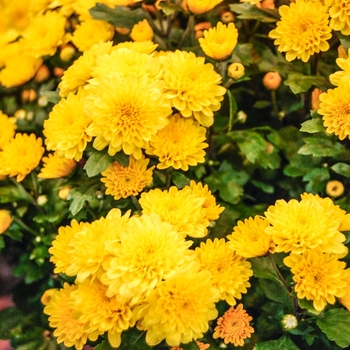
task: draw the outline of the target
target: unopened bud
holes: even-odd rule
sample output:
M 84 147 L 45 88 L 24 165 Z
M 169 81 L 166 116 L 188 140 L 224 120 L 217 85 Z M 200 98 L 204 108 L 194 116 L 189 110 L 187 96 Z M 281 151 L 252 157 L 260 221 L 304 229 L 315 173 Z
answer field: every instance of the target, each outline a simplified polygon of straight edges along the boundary
M 1 210 L 0 211 L 0 234 L 4 233 L 10 226 L 12 222 L 12 217 L 9 211 L 4 209 L 3 209 Z
M 41 206 L 45 205 L 48 201 L 48 199 L 46 195 L 40 195 L 37 199 L 37 203 L 40 207 Z
M 50 77 L 50 72 L 49 68 L 45 65 L 41 65 L 35 75 L 34 80 L 39 83 L 43 82 L 44 81 Z
M 62 48 L 59 55 L 61 60 L 66 62 L 67 61 L 71 60 L 74 55 L 76 51 L 74 47 L 70 45 L 67 45 Z
M 241 110 L 237 112 L 237 120 L 241 123 L 245 123 L 247 119 L 247 114 L 243 111 Z
M 294 315 L 290 314 L 286 314 L 282 319 L 281 323 L 284 330 L 286 331 L 290 331 L 294 329 L 298 326 L 298 322 L 296 317 Z
M 331 197 L 335 198 L 341 196 L 344 192 L 344 187 L 343 183 L 337 180 L 331 180 L 333 181 L 329 181 L 326 186 L 326 193 Z
M 23 90 L 21 95 L 23 103 L 24 102 L 31 102 L 35 100 L 37 96 L 37 94 L 35 90 L 33 89 L 26 89 L 24 90 Z
M 235 20 L 234 14 L 230 11 L 225 11 L 221 14 L 220 18 L 222 23 L 223 22 L 225 24 L 232 22 Z
M 229 65 L 228 70 L 228 74 L 231 78 L 236 80 L 239 79 L 244 76 L 245 72 L 245 68 L 242 64 L 237 62 L 238 63 L 233 63 Z
M 71 189 L 71 187 L 67 186 L 68 187 L 64 187 L 60 189 L 58 195 L 60 199 L 65 200 L 66 200 Z
M 46 97 L 44 96 L 40 96 L 42 97 L 39 97 L 38 101 L 38 105 L 41 107 L 46 107 L 48 105 L 48 101 Z
M 282 79 L 279 73 L 277 72 L 269 72 L 267 73 L 266 73 L 263 79 L 263 85 L 269 90 L 276 90 L 280 85 L 282 81 Z

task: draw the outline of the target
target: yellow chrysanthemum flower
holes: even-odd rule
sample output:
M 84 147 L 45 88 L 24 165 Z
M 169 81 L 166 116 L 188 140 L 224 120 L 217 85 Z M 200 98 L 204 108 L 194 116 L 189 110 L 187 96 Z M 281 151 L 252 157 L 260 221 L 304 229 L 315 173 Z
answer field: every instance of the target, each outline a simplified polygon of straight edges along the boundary
M 94 86 L 91 81 L 88 90 L 88 95 L 85 100 L 85 111 L 91 115 L 92 121 L 91 125 L 87 128 L 87 134 L 96 137 L 92 146 L 100 151 L 108 145 L 108 152 L 111 156 L 121 150 L 128 155 L 133 155 L 136 160 L 142 158 L 142 148 L 146 148 L 151 138 L 158 130 L 163 128 L 168 122 L 167 118 L 171 113 L 171 108 L 168 100 L 164 98 L 161 82 L 150 82 L 147 77 L 138 79 L 134 76 L 122 77 L 119 74 L 111 72 L 110 74 L 94 80 Z
M 149 40 L 148 41 L 136 42 L 132 42 L 130 41 L 118 43 L 116 46 L 116 49 L 122 48 L 126 48 L 140 53 L 150 54 L 154 52 L 158 46 L 158 44 L 155 44 L 153 41 Z
M 48 11 L 44 14 L 41 14 L 33 18 L 22 34 L 22 38 L 25 51 L 33 54 L 33 56 L 38 57 L 49 55 L 51 56 L 55 54 L 57 47 L 63 43 L 65 33 L 66 17 L 55 11 Z
M 71 38 L 71 42 L 77 47 L 79 51 L 84 51 L 89 50 L 92 46 L 101 42 L 106 42 L 112 39 L 114 35 L 114 27 L 106 21 L 91 19 L 82 22 L 75 30 Z
M 330 75 L 329 78 L 330 82 L 335 86 L 339 85 L 341 81 L 348 81 L 350 78 L 350 50 L 348 50 L 348 54 L 346 58 L 344 58 L 340 57 L 336 59 L 336 63 L 341 69 L 341 71 L 338 71 Z
M 251 333 L 255 330 L 250 326 L 250 322 L 252 319 L 243 308 L 243 304 L 239 304 L 236 308 L 232 307 L 224 313 L 224 315 L 218 319 L 216 328 L 215 326 L 213 337 L 214 339 L 221 338 L 223 339 L 225 344 L 231 343 L 236 347 L 240 346 L 244 346 L 244 340 L 251 337 Z
M 237 43 L 238 35 L 238 31 L 235 26 L 232 22 L 225 26 L 222 22 L 218 22 L 217 26 L 204 31 L 204 37 L 199 39 L 200 46 L 206 55 L 214 59 L 219 61 L 225 59 L 229 57 L 233 51 Z
M 213 196 L 210 190 L 209 191 L 208 185 L 203 185 L 201 182 L 197 183 L 193 180 L 191 180 L 189 186 L 185 186 L 184 189 L 189 189 L 191 193 L 195 195 L 200 198 L 204 198 L 205 199 L 202 205 L 202 207 L 205 211 L 206 212 L 205 216 L 207 220 L 212 221 L 214 221 L 218 219 L 220 214 L 226 209 L 216 204 L 216 199 L 214 195 Z
M 286 60 L 291 61 L 297 58 L 305 62 L 309 61 L 310 56 L 321 51 L 326 51 L 330 48 L 327 40 L 331 38 L 331 29 L 328 24 L 328 7 L 317 1 L 297 0 L 288 6 L 284 5 L 279 8 L 279 12 L 281 16 L 281 20 L 277 23 L 277 27 L 269 33 L 269 37 L 276 39 L 274 43 L 278 46 L 278 51 L 282 52 L 286 52 Z
M 69 226 L 62 226 L 58 229 L 58 233 L 52 243 L 52 245 L 49 249 L 49 252 L 51 255 L 50 261 L 55 264 L 54 273 L 66 273 L 67 269 L 70 267 L 71 263 L 72 254 L 70 252 L 71 248 L 69 244 L 77 232 L 83 231 L 85 227 L 89 225 L 88 223 L 78 223 L 74 218 Z
M 158 57 L 163 64 L 164 74 L 163 78 L 165 83 L 165 95 L 171 102 L 172 106 L 178 110 L 183 117 L 194 117 L 202 126 L 209 127 L 214 123 L 213 112 L 219 110 L 221 106 L 221 102 L 226 91 L 224 87 L 220 86 L 221 80 L 221 76 L 215 72 L 213 64 L 207 63 L 206 65 L 204 57 L 196 57 L 194 53 L 176 50 L 175 52 L 169 52 L 167 55 Z
M 312 300 L 314 308 L 318 311 L 322 311 L 328 303 L 333 305 L 336 301 L 336 297 L 341 297 L 345 295 L 345 288 L 347 284 L 347 279 L 350 271 L 345 269 L 346 263 L 338 260 L 338 256 L 323 253 L 319 248 L 315 250 L 306 250 L 302 255 L 298 254 L 292 254 L 283 260 L 285 265 L 291 268 L 294 282 L 296 283 L 294 288 L 298 298 L 303 299 Z
M 75 61 L 73 63 L 64 73 L 58 86 L 60 97 L 66 97 L 71 92 L 75 93 L 79 87 L 82 87 L 87 84 L 88 80 L 92 77 L 92 72 L 96 63 L 97 57 L 110 53 L 112 49 L 112 42 L 102 42 L 94 45 Z
M 112 254 L 116 246 L 119 246 L 120 238 L 121 233 L 130 216 L 130 210 L 122 216 L 121 211 L 115 207 L 107 214 L 106 218 L 101 218 L 92 222 L 91 224 L 86 223 L 83 227 L 83 229 L 75 233 L 69 243 L 69 248 L 67 253 L 70 255 L 70 265 L 66 270 L 66 274 L 70 276 L 76 276 L 77 282 L 82 282 L 90 276 L 98 276 L 104 272 L 102 265 Z
M 112 163 L 106 170 L 101 173 L 102 175 L 101 181 L 106 185 L 106 194 L 113 195 L 115 200 L 122 198 L 126 198 L 130 196 L 137 196 L 146 186 L 152 182 L 152 176 L 154 165 L 147 170 L 147 166 L 150 161 L 143 156 L 138 161 L 134 157 L 130 156 L 129 161 L 129 165 L 125 166 L 117 162 Z
M 87 341 L 87 339 L 96 340 L 99 334 L 88 334 L 84 328 L 84 324 L 72 316 L 73 309 L 69 305 L 71 294 L 78 288 L 74 285 L 71 286 L 65 282 L 63 288 L 54 292 L 50 299 L 49 304 L 44 309 L 45 314 L 49 315 L 49 323 L 50 327 L 55 328 L 54 335 L 57 339 L 58 344 L 63 342 L 65 346 L 69 347 L 74 346 L 78 350 L 82 350 Z
M 13 219 L 11 214 L 8 210 L 2 209 L 0 209 L 0 234 L 4 233 L 10 226 L 12 222 Z
M 347 273 L 348 271 L 348 276 L 346 280 L 346 285 L 344 289 L 344 295 L 338 298 L 338 301 L 345 307 L 350 311 L 350 268 L 346 269 Z
M 209 11 L 222 2 L 224 0 L 183 0 L 182 2 L 182 6 L 190 11 L 195 14 L 202 14 Z
M 206 213 L 202 206 L 206 198 L 200 198 L 189 191 L 191 190 L 179 190 L 174 185 L 168 190 L 162 191 L 159 189 L 153 189 L 146 193 L 142 193 L 139 202 L 142 208 L 142 213 L 148 215 L 152 213 L 159 215 L 162 219 L 162 221 L 168 222 L 175 226 L 180 235 L 183 237 L 187 235 L 198 238 L 205 237 L 207 234 L 207 227 L 210 223 L 206 218 Z
M 195 166 L 199 163 L 204 163 L 206 154 L 204 148 L 208 148 L 208 144 L 204 142 L 206 139 L 206 129 L 202 127 L 195 120 L 182 118 L 179 114 L 177 114 L 169 118 L 169 124 L 155 134 L 150 141 L 149 146 L 146 150 L 146 153 L 150 155 L 155 155 L 159 158 L 159 162 L 156 168 L 165 169 L 170 167 L 187 171 L 190 166 Z
M 150 293 L 143 304 L 135 308 L 134 313 L 138 329 L 147 331 L 146 336 L 146 342 L 151 346 L 158 344 L 164 339 L 171 346 L 178 346 L 182 343 L 185 344 L 202 337 L 209 327 L 208 321 L 216 319 L 218 312 L 214 305 L 218 300 L 219 294 L 216 289 L 212 287 L 211 280 L 211 274 L 207 271 L 197 271 L 194 267 L 184 272 L 180 272 L 176 274 L 164 281 L 159 282 L 155 289 Z
M 350 8 L 350 4 L 345 0 L 325 0 L 325 5 L 329 6 L 330 26 L 334 31 L 340 31 L 344 35 L 348 36 L 350 33 L 350 18 L 349 14 Z
M 9 117 L 4 113 L 0 110 L 0 124 L 2 128 L 0 135 L 0 150 L 2 150 L 3 146 L 7 143 L 13 138 L 15 134 L 15 130 L 17 129 L 16 120 L 16 118 L 10 117 Z
M 55 151 L 61 157 L 78 161 L 81 159 L 87 144 L 93 138 L 87 134 L 87 129 L 91 122 L 91 118 L 84 112 L 84 100 L 86 93 L 84 90 L 80 89 L 77 94 L 70 93 L 67 97 L 60 100 L 58 104 L 55 105 L 49 115 L 48 119 L 44 121 L 44 126 L 43 133 L 46 137 L 45 141 L 47 149 Z
M 16 176 L 16 180 L 20 182 L 31 172 L 38 166 L 45 150 L 42 144 L 42 138 L 36 138 L 35 134 L 26 135 L 26 134 L 17 133 L 14 138 L 4 145 L 2 150 L 0 152 L 0 176 L 9 176 L 11 177 Z
M 140 41 L 148 41 L 153 39 L 154 33 L 152 28 L 146 18 L 143 20 L 134 25 L 131 31 L 130 36 L 132 40 L 137 42 Z
M 40 178 L 51 179 L 56 178 L 67 177 L 76 166 L 76 161 L 72 159 L 68 159 L 59 157 L 57 153 L 53 153 L 48 155 L 47 157 L 43 157 L 42 160 L 44 164 L 38 176 Z
M 265 213 L 265 215 L 271 226 L 266 227 L 265 232 L 271 235 L 273 241 L 276 245 L 276 252 L 292 252 L 298 254 L 305 252 L 308 249 L 320 248 L 323 252 L 328 253 L 343 255 L 347 254 L 347 249 L 344 244 L 346 237 L 339 231 L 341 222 L 334 217 L 334 211 L 330 209 L 321 202 L 314 196 L 312 195 L 300 201 L 293 199 L 288 202 L 284 200 L 277 200 L 275 204 L 269 207 Z
M 233 228 L 233 232 L 226 237 L 229 239 L 229 247 L 239 255 L 246 258 L 250 258 L 263 256 L 270 252 L 273 253 L 275 249 L 275 244 L 273 243 L 271 235 L 265 233 L 265 229 L 270 225 L 267 219 L 258 215 L 253 218 L 251 217 L 242 221 L 238 221 L 237 225 Z
M 320 107 L 317 112 L 323 116 L 323 123 L 326 128 L 326 133 L 333 133 L 338 136 L 340 140 L 344 140 L 346 138 L 350 138 L 350 110 L 349 106 L 348 101 L 350 97 L 350 80 L 341 80 L 337 88 L 332 89 L 328 89 L 327 92 L 323 93 L 319 96 L 320 102 Z
M 168 278 L 178 271 L 183 266 L 191 260 L 193 260 L 193 251 L 188 249 L 192 242 L 184 240 L 178 233 L 175 227 L 168 223 L 162 222 L 159 216 L 153 214 L 131 218 L 125 229 L 121 234 L 121 244 L 115 247 L 113 253 L 114 257 L 107 261 L 103 268 L 107 271 L 102 277 L 102 282 L 108 286 L 107 296 L 118 295 L 126 299 L 130 299 L 133 304 L 145 298 L 155 287 L 162 280 Z
M 152 81 L 157 81 L 161 79 L 163 73 L 161 65 L 158 59 L 146 53 L 141 53 L 130 48 L 117 48 L 118 46 L 113 48 L 112 52 L 109 54 L 100 55 L 97 59 L 91 75 L 96 78 L 102 78 L 108 75 L 112 72 L 117 73 L 122 77 L 133 76 L 138 79 L 141 79 L 145 77 Z M 98 79 L 94 79 L 90 81 L 93 84 L 98 83 Z
M 249 279 L 253 274 L 250 263 L 246 261 L 246 259 L 237 255 L 229 248 L 229 244 L 223 239 L 219 239 L 215 238 L 214 241 L 208 239 L 205 243 L 201 242 L 200 247 L 195 248 L 196 257 L 201 266 L 201 270 L 210 272 L 212 276 L 211 278 L 213 285 L 218 291 L 220 294 L 220 299 L 225 300 L 230 305 L 236 305 L 236 299 L 241 299 L 243 293 L 246 293 L 248 288 L 250 287 Z
M 88 279 L 81 283 L 77 283 L 77 289 L 71 293 L 70 304 L 74 311 L 73 314 L 78 320 L 84 324 L 84 328 L 88 334 L 93 333 L 103 334 L 107 332 L 109 343 L 116 348 L 120 346 L 121 342 L 121 333 L 125 330 L 129 328 L 132 315 L 131 306 L 126 302 L 122 302 L 116 297 L 106 297 L 107 287 L 101 283 L 98 279 Z

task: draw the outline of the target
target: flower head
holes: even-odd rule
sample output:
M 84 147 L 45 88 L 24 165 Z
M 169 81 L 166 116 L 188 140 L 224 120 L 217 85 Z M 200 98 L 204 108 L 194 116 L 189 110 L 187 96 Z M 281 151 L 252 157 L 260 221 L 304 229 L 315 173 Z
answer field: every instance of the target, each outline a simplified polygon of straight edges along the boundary
M 96 136 L 92 147 L 100 150 L 108 146 L 108 154 L 113 155 L 122 149 L 126 155 L 133 155 L 136 160 L 142 158 L 142 149 L 146 148 L 151 138 L 158 130 L 163 128 L 168 122 L 167 118 L 171 113 L 171 108 L 162 91 L 162 84 L 159 82 L 150 82 L 147 77 L 138 79 L 134 76 L 121 77 L 118 73 L 111 73 L 94 81 L 94 85 L 89 84 L 88 95 L 85 101 L 85 111 L 91 115 L 92 122 L 87 131 L 87 135 Z
M 325 0 L 325 5 L 329 6 L 330 26 L 334 31 L 340 31 L 343 35 L 348 36 L 350 33 L 350 20 L 349 15 L 350 7 L 349 3 L 345 0 Z
M 1 111 L 0 112 L 0 125 L 2 126 L 2 130 L 0 134 L 0 150 L 2 149 L 4 144 L 8 143 L 14 137 L 16 128 L 17 128 L 16 121 L 16 119 L 12 117 L 13 118 L 8 117 L 6 114 Z
M 156 155 L 159 159 L 160 163 L 156 166 L 160 169 L 163 169 L 171 167 L 187 171 L 190 166 L 194 166 L 205 161 L 205 153 L 204 148 L 208 147 L 208 144 L 204 142 L 206 139 L 206 129 L 202 127 L 195 121 L 191 119 L 184 119 L 178 114 L 177 114 L 169 118 L 169 124 L 155 134 L 151 139 L 148 147 L 145 153 L 152 155 Z
M 312 301 L 314 308 L 318 311 L 322 311 L 328 303 L 333 305 L 336 301 L 336 297 L 341 297 L 345 295 L 345 288 L 347 284 L 347 279 L 350 271 L 345 269 L 346 263 L 338 260 L 338 256 L 330 254 L 324 253 L 319 249 L 314 250 L 306 250 L 302 255 L 298 254 L 292 254 L 284 259 L 284 264 L 291 268 L 295 285 L 294 289 L 299 299 L 305 298 Z
M 208 322 L 216 318 L 218 313 L 215 304 L 218 300 L 218 292 L 211 284 L 210 274 L 207 270 L 198 272 L 196 268 L 192 267 L 184 272 L 180 272 L 176 274 L 164 281 L 159 282 L 155 289 L 149 294 L 144 303 L 134 309 L 134 313 L 138 329 L 147 331 L 146 336 L 146 341 L 149 345 L 153 346 L 159 343 L 164 339 L 171 346 L 178 346 L 182 343 L 187 343 L 198 338 L 202 337 L 209 327 Z
M 101 42 L 106 42 L 112 39 L 114 32 L 114 27 L 106 21 L 91 19 L 82 22 L 75 30 L 71 39 L 72 43 L 77 47 L 79 51 L 84 51 L 89 50 L 92 46 Z
M 14 138 L 4 145 L 2 150 L 0 152 L 0 175 L 13 177 L 16 176 L 16 180 L 19 182 L 23 180 L 26 176 L 38 166 L 45 150 L 42 144 L 42 139 L 37 137 L 33 134 L 25 134 L 17 133 Z
M 87 135 L 87 129 L 91 122 L 91 118 L 83 111 L 84 100 L 86 93 L 81 88 L 76 95 L 72 93 L 65 98 L 61 99 L 59 103 L 55 105 L 49 115 L 48 119 L 44 121 L 44 128 L 43 132 L 46 137 L 45 142 L 48 150 L 52 150 L 56 151 L 57 155 L 69 159 L 74 159 L 78 161 L 81 159 L 87 144 L 92 138 L 91 136 Z
M 233 232 L 226 237 L 229 239 L 229 247 L 239 255 L 246 258 L 250 258 L 262 256 L 266 255 L 269 252 L 273 253 L 275 246 L 273 242 L 271 236 L 265 233 L 265 229 L 270 225 L 267 219 L 258 215 L 253 218 L 251 217 L 242 221 L 238 221 L 237 225 L 233 228 Z
M 70 304 L 74 311 L 73 315 L 81 322 L 84 324 L 84 329 L 89 333 L 97 333 L 102 334 L 107 332 L 109 342 L 114 347 L 119 347 L 121 342 L 121 332 L 129 328 L 132 315 L 131 307 L 128 302 L 123 302 L 115 296 L 110 298 L 106 296 L 107 287 L 101 283 L 98 279 L 87 279 L 82 283 L 78 283 L 76 290 L 71 293 L 71 297 Z
M 346 280 L 346 285 L 344 289 L 344 295 L 338 298 L 338 301 L 345 307 L 350 311 L 350 270 L 349 268 L 347 269 L 348 273 L 348 277 Z
M 59 157 L 57 153 L 53 153 L 48 155 L 47 157 L 43 157 L 42 160 L 44 164 L 38 176 L 40 178 L 50 179 L 55 178 L 59 178 L 63 177 L 68 176 L 71 172 L 76 166 L 76 161 L 72 159 L 68 159 Z
M 210 346 L 210 344 L 206 344 L 202 342 L 198 341 L 196 341 L 197 347 L 198 345 L 199 350 L 207 350 Z M 183 348 L 175 346 L 177 347 L 173 347 L 169 350 L 183 350 L 181 349 Z
M 180 235 L 184 236 L 188 235 L 192 237 L 204 237 L 207 233 L 207 226 L 209 225 L 209 221 L 205 218 L 206 212 L 203 208 L 204 198 L 200 198 L 193 194 L 187 189 L 179 190 L 173 185 L 169 190 L 162 191 L 158 189 L 151 190 L 146 193 L 142 193 L 139 202 L 142 208 L 142 213 L 147 215 L 154 213 L 160 216 L 163 221 L 168 222 L 175 226 Z
M 327 133 L 333 133 L 338 136 L 340 140 L 344 140 L 346 138 L 350 138 L 350 108 L 348 102 L 347 102 L 350 97 L 350 80 L 340 81 L 339 86 L 334 89 L 328 89 L 327 92 L 323 93 L 319 96 L 320 101 L 321 101 L 319 110 L 318 111 L 319 114 L 323 115 L 323 122 Z
M 305 62 L 309 61 L 310 56 L 321 51 L 326 51 L 330 48 L 327 40 L 331 38 L 331 29 L 328 25 L 328 7 L 317 1 L 296 0 L 295 3 L 291 3 L 290 6 L 284 5 L 279 8 L 279 12 L 281 16 L 281 20 L 277 23 L 277 27 L 269 33 L 269 36 L 275 40 L 275 44 L 280 52 L 286 52 L 286 57 L 287 61 L 291 61 L 297 58 Z
M 172 225 L 162 221 L 157 215 L 145 215 L 131 218 L 124 231 L 121 235 L 121 243 L 113 251 L 113 256 L 104 266 L 106 273 L 101 277 L 104 284 L 108 285 L 107 296 L 117 295 L 134 303 L 141 301 L 154 289 L 159 282 L 170 277 L 186 264 L 193 259 L 193 252 L 188 249 L 192 242 L 183 239 Z
M 202 14 L 211 10 L 212 9 L 217 5 L 223 1 L 224 0 L 183 0 L 182 6 L 186 8 L 190 11 L 195 14 Z
M 231 54 L 235 47 L 237 43 L 238 36 L 238 32 L 235 26 L 232 22 L 225 26 L 222 22 L 218 22 L 217 26 L 204 31 L 204 38 L 199 38 L 199 42 L 202 49 L 206 55 L 216 60 L 222 60 L 227 58 Z
M 122 48 L 126 48 L 136 52 L 142 53 L 149 54 L 153 53 L 158 46 L 158 44 L 156 44 L 152 41 L 150 40 L 146 40 L 148 41 L 133 42 L 131 41 L 121 42 L 116 45 L 116 49 Z
M 214 71 L 214 66 L 209 63 L 205 63 L 204 57 L 196 57 L 194 53 L 176 50 L 175 52 L 170 52 L 165 56 L 160 57 L 163 64 L 164 71 L 165 93 L 166 97 L 171 101 L 172 106 L 178 110 L 183 117 L 193 117 L 203 126 L 208 127 L 212 125 L 214 121 L 213 116 L 215 111 L 219 110 L 221 106 L 221 102 L 226 91 L 224 87 L 220 86 L 221 80 L 221 76 Z
M 152 28 L 146 18 L 143 20 L 134 25 L 131 31 L 130 36 L 133 41 L 145 41 L 152 40 L 154 33 Z
M 208 239 L 205 243 L 201 242 L 200 247 L 195 248 L 196 258 L 200 262 L 202 270 L 211 272 L 212 277 L 211 278 L 213 285 L 217 289 L 220 294 L 220 299 L 226 300 L 229 305 L 236 305 L 236 299 L 241 299 L 242 293 L 246 293 L 248 288 L 250 287 L 249 279 L 253 273 L 250 267 L 250 263 L 243 258 L 235 254 L 229 247 L 225 240 L 215 238 L 214 241 Z
M 134 157 L 130 156 L 129 161 L 129 165 L 125 166 L 117 162 L 112 163 L 106 170 L 101 173 L 102 175 L 101 181 L 106 185 L 106 194 L 110 194 L 113 195 L 115 200 L 122 198 L 126 198 L 130 196 L 137 196 L 148 184 L 152 182 L 152 173 L 154 166 L 146 169 L 150 159 L 145 159 L 142 155 L 141 159 L 137 160 Z
M 13 220 L 11 214 L 8 210 L 2 209 L 0 209 L 0 234 L 4 233 L 10 226 Z
M 265 232 L 271 235 L 273 241 L 276 245 L 276 252 L 291 252 L 299 254 L 309 249 L 314 249 L 318 247 L 327 253 L 340 254 L 346 254 L 347 249 L 343 242 L 345 241 L 345 237 L 340 231 L 342 220 L 347 218 L 342 213 L 346 211 L 339 212 L 330 199 L 323 201 L 319 196 L 305 194 L 301 201 L 293 199 L 288 202 L 281 200 L 277 200 L 275 205 L 269 207 L 265 213 L 266 218 L 271 225 L 265 228 Z
M 330 81 L 333 85 L 338 86 L 341 81 L 345 81 L 349 80 L 350 74 L 350 57 L 345 52 L 345 57 L 339 57 L 336 59 L 336 63 L 341 69 L 341 70 L 334 73 L 329 76 Z M 350 53 L 349 49 L 347 53 Z
M 231 343 L 235 346 L 244 346 L 244 339 L 250 338 L 254 330 L 249 324 L 252 319 L 243 308 L 243 304 L 239 304 L 236 308 L 232 307 L 224 313 L 224 315 L 218 319 L 216 328 L 215 326 L 213 337 L 214 339 L 221 338 L 223 339 L 225 344 Z

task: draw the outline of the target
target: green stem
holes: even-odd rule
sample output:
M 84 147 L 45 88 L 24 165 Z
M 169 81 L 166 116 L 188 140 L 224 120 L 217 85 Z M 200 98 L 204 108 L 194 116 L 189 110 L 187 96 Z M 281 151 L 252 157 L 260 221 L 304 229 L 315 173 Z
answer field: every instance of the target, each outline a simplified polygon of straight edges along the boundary
M 272 254 L 268 254 L 268 257 L 270 261 L 272 266 L 282 283 L 285 287 L 287 289 L 288 293 L 290 293 L 292 292 L 292 288 L 291 287 L 286 281 L 279 270 L 273 258 Z
M 229 99 L 229 117 L 228 128 L 228 132 L 232 131 L 233 121 L 234 116 L 233 109 L 233 98 L 232 94 L 230 90 L 227 90 L 227 92 Z
M 272 104 L 274 112 L 275 113 L 278 118 L 279 116 L 279 110 L 277 102 L 277 97 L 276 90 L 271 90 L 271 96 Z
M 38 231 L 37 233 L 36 231 L 32 229 L 28 226 L 20 219 L 18 217 L 14 216 L 13 219 L 21 228 L 30 233 L 31 233 L 36 236 L 38 235 Z
M 170 168 L 167 168 L 166 173 L 166 189 L 169 189 L 170 188 L 171 180 L 171 175 L 172 167 L 168 167 Z
M 178 45 L 178 49 L 181 49 L 185 41 L 185 40 L 190 33 L 193 32 L 194 25 L 195 21 L 195 16 L 191 14 L 188 21 L 187 26 L 183 35 Z
M 132 201 L 137 211 L 141 212 L 142 210 L 142 208 L 139 203 L 136 197 L 135 196 L 131 196 Z

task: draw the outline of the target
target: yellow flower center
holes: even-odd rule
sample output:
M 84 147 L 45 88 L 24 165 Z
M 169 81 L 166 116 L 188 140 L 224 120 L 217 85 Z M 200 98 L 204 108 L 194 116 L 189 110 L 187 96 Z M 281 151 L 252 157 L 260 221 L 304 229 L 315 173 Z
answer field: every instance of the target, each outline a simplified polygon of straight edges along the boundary
M 120 120 L 122 127 L 127 128 L 137 125 L 140 119 L 140 113 L 139 109 L 132 105 L 128 104 L 125 104 L 121 106 L 117 114 L 120 116 Z
M 338 106 L 335 112 L 335 116 L 345 121 L 348 121 L 350 124 L 350 106 L 348 103 L 344 102 L 342 104 L 338 105 Z

